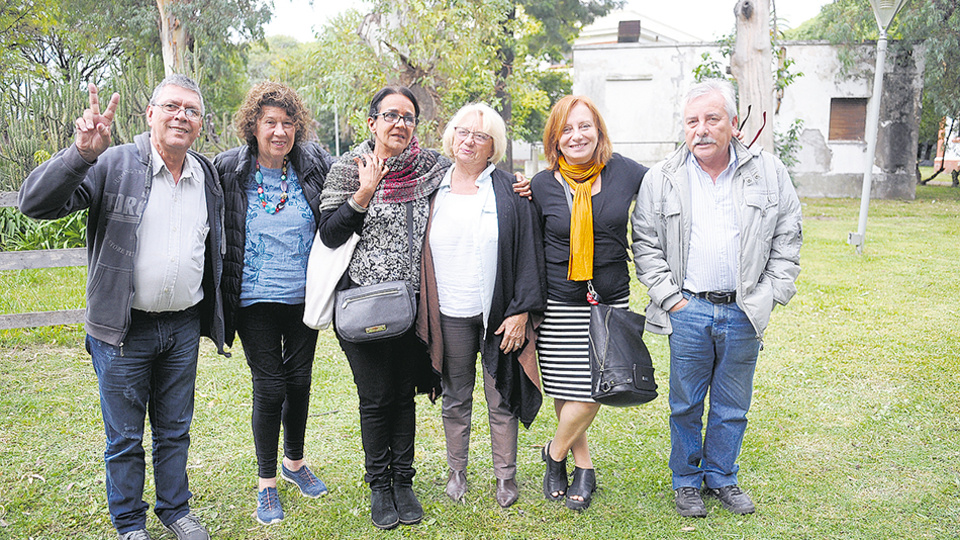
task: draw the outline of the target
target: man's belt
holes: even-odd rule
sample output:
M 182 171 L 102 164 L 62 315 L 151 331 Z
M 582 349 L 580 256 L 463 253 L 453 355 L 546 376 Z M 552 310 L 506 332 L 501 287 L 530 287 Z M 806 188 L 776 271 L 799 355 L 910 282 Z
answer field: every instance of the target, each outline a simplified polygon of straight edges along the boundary
M 730 304 L 736 302 L 736 291 L 725 292 L 717 291 L 694 292 L 688 291 L 694 296 L 708 301 L 715 304 Z

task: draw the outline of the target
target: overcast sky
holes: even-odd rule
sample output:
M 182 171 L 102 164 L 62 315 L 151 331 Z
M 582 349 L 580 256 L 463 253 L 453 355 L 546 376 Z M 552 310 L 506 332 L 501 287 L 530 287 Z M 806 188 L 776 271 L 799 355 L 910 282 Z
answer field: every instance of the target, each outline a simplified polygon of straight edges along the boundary
M 626 8 L 646 15 L 661 22 L 684 30 L 692 34 L 711 40 L 730 33 L 734 26 L 733 9 L 737 0 L 674 0 L 669 2 L 645 0 L 630 0 Z M 274 19 L 266 28 L 267 35 L 290 35 L 301 41 L 313 41 L 313 29 L 322 27 L 327 19 L 346 9 L 364 7 L 363 0 L 313 0 L 312 5 L 310 0 L 274 0 Z M 820 7 L 832 0 L 774 0 L 778 15 L 785 26 L 795 27 L 818 14 Z

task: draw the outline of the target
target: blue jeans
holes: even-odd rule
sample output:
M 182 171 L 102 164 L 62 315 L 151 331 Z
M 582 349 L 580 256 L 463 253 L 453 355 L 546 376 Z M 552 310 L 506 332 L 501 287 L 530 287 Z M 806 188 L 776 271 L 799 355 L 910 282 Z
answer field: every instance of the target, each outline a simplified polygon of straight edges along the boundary
M 754 375 L 760 343 L 755 330 L 745 314 L 736 304 L 719 305 L 684 293 L 689 304 L 670 314 L 673 331 L 669 338 L 671 358 L 669 402 L 670 406 L 671 450 L 669 465 L 672 471 L 673 488 L 706 486 L 715 489 L 737 483 L 737 462 L 747 423 L 746 415 L 750 407 Z M 709 389 L 710 404 L 705 435 L 702 436 L 704 402 Z
M 153 314 L 134 311 L 129 331 L 119 348 L 87 335 L 86 346 L 97 374 L 106 439 L 105 459 L 108 506 L 114 526 L 120 534 L 145 527 L 147 505 L 142 499 L 145 474 L 145 457 L 142 445 L 145 415 L 149 411 L 153 443 L 152 459 L 157 500 L 154 511 L 165 526 L 189 513 L 189 491 L 186 471 L 190 425 L 192 421 L 200 329 L 199 310 L 194 307 L 180 312 Z

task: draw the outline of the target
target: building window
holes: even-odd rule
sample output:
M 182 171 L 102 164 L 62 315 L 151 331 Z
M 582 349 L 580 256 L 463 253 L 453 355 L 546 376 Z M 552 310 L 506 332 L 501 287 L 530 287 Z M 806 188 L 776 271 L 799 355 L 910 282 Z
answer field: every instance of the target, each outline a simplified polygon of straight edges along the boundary
M 829 141 L 863 141 L 865 137 L 865 129 L 867 105 L 867 98 L 832 98 L 831 103 L 829 133 Z

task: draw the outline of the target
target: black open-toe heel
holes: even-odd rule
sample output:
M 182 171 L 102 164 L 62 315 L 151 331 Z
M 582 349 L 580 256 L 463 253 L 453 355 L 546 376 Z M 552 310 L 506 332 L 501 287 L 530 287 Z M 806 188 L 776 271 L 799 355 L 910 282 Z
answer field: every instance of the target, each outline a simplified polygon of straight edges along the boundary
M 559 500 L 563 498 L 567 490 L 568 483 L 566 465 L 566 457 L 560 461 L 554 461 L 550 455 L 549 448 L 552 441 L 546 444 L 542 450 L 542 458 L 546 465 L 546 469 L 543 484 L 543 492 L 547 500 Z
M 595 469 L 583 469 L 576 466 L 573 473 L 573 478 L 567 491 L 567 497 L 565 503 L 566 507 L 573 510 L 581 511 L 587 509 L 590 505 L 593 493 L 596 489 Z M 570 499 L 573 496 L 580 496 L 583 500 Z

